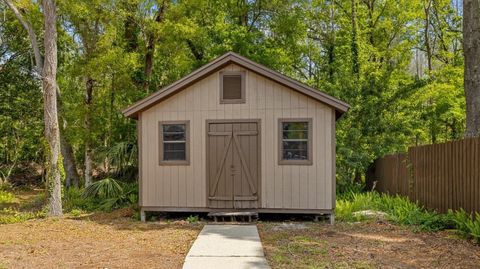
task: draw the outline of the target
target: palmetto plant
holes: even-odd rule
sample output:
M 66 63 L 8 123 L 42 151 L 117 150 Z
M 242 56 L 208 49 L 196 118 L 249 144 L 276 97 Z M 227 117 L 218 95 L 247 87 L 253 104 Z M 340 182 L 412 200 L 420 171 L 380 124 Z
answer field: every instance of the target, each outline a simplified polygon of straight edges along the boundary
M 101 158 L 105 158 L 109 160 L 111 170 L 110 172 L 116 176 L 132 178 L 132 171 L 136 171 L 137 163 L 137 144 L 133 141 L 123 141 L 115 144 L 110 147 L 104 149 L 99 155 Z
M 100 204 L 99 208 L 103 210 L 110 210 L 122 206 L 130 204 L 135 204 L 138 200 L 138 185 L 134 183 L 123 183 L 111 178 L 106 178 L 101 180 L 100 180 L 93 183 L 84 189 L 83 194 L 83 198 L 93 198 L 100 199 L 99 205 Z
M 94 198 L 107 199 L 117 197 L 121 195 L 123 191 L 123 189 L 119 182 L 114 179 L 110 178 L 107 178 L 100 180 L 93 183 L 84 189 L 83 194 L 85 198 L 89 197 Z

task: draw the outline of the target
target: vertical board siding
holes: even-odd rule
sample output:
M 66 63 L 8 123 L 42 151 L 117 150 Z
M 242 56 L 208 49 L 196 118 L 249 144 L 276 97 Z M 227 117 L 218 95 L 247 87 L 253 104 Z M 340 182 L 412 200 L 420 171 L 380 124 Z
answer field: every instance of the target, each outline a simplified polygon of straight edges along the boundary
M 218 119 L 260 119 L 260 160 L 253 158 L 249 161 L 261 163 L 260 174 L 260 208 L 309 209 L 332 209 L 333 207 L 335 149 L 333 134 L 335 134 L 335 111 L 328 106 L 266 78 L 236 65 L 229 65 L 190 86 L 186 89 L 141 113 L 140 127 L 142 136 L 141 153 L 142 162 L 140 170 L 142 175 L 141 206 L 207 208 L 206 153 L 206 121 Z M 313 127 L 313 165 L 278 165 L 278 118 L 312 118 Z M 190 120 L 190 165 L 166 166 L 158 166 L 158 122 L 166 120 Z M 219 104 L 219 71 L 246 71 L 246 102 L 241 104 Z
M 457 141 L 409 148 L 408 154 L 394 154 L 375 160 L 373 176 L 368 180 L 377 182 L 376 189 L 384 193 L 397 194 L 408 197 L 413 201 L 417 201 L 428 208 L 442 212 L 446 212 L 450 209 L 457 210 L 461 208 L 469 212 L 480 212 L 480 138 L 470 138 Z

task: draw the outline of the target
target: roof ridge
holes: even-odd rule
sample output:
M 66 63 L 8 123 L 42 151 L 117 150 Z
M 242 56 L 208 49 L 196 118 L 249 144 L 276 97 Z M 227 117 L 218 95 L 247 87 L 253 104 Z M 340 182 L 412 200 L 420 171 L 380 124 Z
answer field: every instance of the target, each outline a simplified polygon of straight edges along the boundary
M 137 118 L 137 114 L 160 102 L 167 97 L 174 94 L 178 91 L 182 90 L 192 84 L 228 64 L 232 62 L 290 88 L 298 91 L 330 106 L 336 109 L 338 116 L 349 110 L 349 105 L 341 100 L 331 96 L 317 89 L 311 87 L 295 79 L 291 78 L 263 65 L 253 61 L 235 52 L 229 51 L 206 64 L 198 68 L 180 79 L 136 102 L 122 111 L 125 116 L 133 118 Z

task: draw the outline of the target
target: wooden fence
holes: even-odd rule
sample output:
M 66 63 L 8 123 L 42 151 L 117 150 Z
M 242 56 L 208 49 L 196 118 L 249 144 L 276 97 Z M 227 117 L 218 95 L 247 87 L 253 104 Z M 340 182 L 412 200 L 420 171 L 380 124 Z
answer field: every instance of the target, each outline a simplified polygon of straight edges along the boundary
M 458 209 L 462 208 L 469 212 L 480 211 L 480 138 L 473 138 L 439 144 L 411 147 L 406 154 L 395 154 L 386 156 L 375 161 L 367 176 L 368 185 L 372 185 L 372 182 L 376 182 L 375 188 L 381 192 L 402 195 L 408 197 L 413 201 L 417 201 L 426 207 L 441 212 L 445 212 L 449 209 Z

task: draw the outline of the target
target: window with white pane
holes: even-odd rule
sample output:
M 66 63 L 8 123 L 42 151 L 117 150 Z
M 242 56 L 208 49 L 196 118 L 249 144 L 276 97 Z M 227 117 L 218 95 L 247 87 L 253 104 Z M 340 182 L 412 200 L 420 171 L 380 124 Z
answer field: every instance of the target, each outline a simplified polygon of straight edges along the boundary
M 312 138 L 312 123 L 311 119 L 279 119 L 279 164 L 295 164 L 299 165 L 304 164 L 312 164 L 311 142 Z
M 189 164 L 189 125 L 188 121 L 181 121 L 179 122 L 160 122 L 159 127 L 159 135 L 160 139 L 159 148 L 159 153 L 160 165 L 169 164 L 174 165 Z

